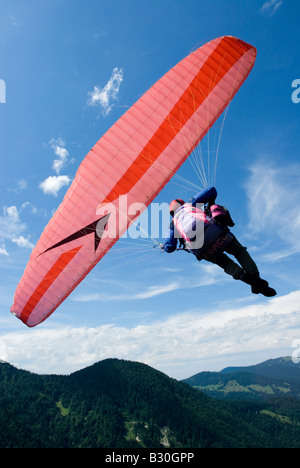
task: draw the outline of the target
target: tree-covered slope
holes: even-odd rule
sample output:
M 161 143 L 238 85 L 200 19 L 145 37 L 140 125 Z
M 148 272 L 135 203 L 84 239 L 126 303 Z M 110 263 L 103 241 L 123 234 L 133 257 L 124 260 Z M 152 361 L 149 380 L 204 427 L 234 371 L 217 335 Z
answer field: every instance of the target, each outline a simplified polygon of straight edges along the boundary
M 183 382 L 179 382 L 146 365 L 134 362 L 109 359 L 67 376 L 45 375 L 37 375 L 17 369 L 6 363 L 0 363 L 0 447 L 103 447 L 107 448 L 146 447 L 158 448 L 164 446 L 188 448 L 207 447 L 300 447 L 299 426 L 297 421 L 284 422 L 265 413 L 266 409 L 261 403 L 238 405 L 214 400 Z

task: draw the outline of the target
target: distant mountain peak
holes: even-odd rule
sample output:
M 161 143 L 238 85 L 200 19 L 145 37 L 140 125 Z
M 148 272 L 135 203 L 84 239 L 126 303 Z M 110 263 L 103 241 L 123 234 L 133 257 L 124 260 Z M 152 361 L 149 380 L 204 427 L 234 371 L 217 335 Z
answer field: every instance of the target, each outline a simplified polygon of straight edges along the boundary
M 243 399 L 248 398 L 255 399 L 271 397 L 290 397 L 299 398 L 300 394 L 300 364 L 296 364 L 290 356 L 286 356 L 268 360 L 256 365 L 239 367 L 228 367 L 219 372 L 201 372 L 183 381 L 204 392 L 210 396 L 225 399 Z

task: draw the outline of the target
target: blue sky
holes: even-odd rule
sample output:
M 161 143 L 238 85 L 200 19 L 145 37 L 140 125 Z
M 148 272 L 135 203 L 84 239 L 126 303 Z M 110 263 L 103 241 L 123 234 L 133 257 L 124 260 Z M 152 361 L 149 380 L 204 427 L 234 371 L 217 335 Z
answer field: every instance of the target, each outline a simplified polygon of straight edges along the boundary
M 5 103 L 0 104 L 1 199 L 0 204 L 0 358 L 20 367 L 40 373 L 69 373 L 110 356 L 144 362 L 176 378 L 184 378 L 203 370 L 218 370 L 229 365 L 246 365 L 282 355 L 296 354 L 300 345 L 300 217 L 299 206 L 300 192 L 299 129 L 300 105 L 292 101 L 292 83 L 300 78 L 299 55 L 299 0 L 209 0 L 150 0 L 44 0 L 1 0 L 0 37 L 0 79 L 5 82 Z M 204 262 L 199 263 L 190 255 L 180 252 L 168 256 L 153 248 L 151 239 L 122 240 L 48 320 L 36 328 L 30 330 L 9 313 L 15 289 L 27 263 L 31 250 L 63 197 L 85 155 L 110 126 L 158 79 L 186 55 L 209 40 L 226 34 L 238 37 L 254 45 L 258 51 L 257 61 L 250 76 L 220 120 L 201 144 L 204 159 L 214 154 L 221 134 L 217 171 L 218 201 L 229 208 L 236 224 L 233 231 L 254 257 L 262 274 L 278 292 L 278 296 L 272 300 L 252 295 L 247 285 L 231 280 L 217 267 Z M 179 197 L 187 200 L 195 193 L 192 184 L 202 186 L 194 168 L 188 160 L 178 173 L 191 184 L 171 181 L 156 199 L 157 204 Z

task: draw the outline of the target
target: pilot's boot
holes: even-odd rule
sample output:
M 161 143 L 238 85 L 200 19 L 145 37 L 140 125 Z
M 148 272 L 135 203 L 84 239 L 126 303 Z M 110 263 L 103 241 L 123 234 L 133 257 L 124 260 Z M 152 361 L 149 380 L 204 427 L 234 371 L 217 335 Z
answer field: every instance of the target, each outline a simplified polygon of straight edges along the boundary
M 249 273 L 243 272 L 240 277 L 239 279 L 244 282 L 250 285 L 251 285 L 252 293 L 254 294 L 258 294 L 260 293 L 267 297 L 272 297 L 276 295 L 277 293 L 274 289 L 269 287 L 269 285 L 267 281 L 260 278 L 259 275 L 255 274 L 256 275 L 250 275 Z

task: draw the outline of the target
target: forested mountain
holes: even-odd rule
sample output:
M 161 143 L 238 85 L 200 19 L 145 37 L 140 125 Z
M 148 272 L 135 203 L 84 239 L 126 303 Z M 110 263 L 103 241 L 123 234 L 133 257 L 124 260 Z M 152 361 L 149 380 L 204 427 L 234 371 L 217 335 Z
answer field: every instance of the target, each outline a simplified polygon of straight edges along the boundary
M 176 381 L 146 365 L 134 362 L 109 359 L 67 376 L 45 375 L 38 375 L 18 369 L 6 363 L 0 363 L 0 447 L 103 447 L 108 448 L 147 447 L 151 448 L 170 447 L 189 448 L 208 447 L 300 447 L 300 403 L 295 400 L 287 401 L 285 405 L 276 406 L 276 402 L 246 402 L 232 403 L 215 400 L 185 383 Z
M 183 381 L 213 397 L 224 399 L 255 399 L 281 397 L 285 397 L 300 398 L 300 363 L 294 363 L 291 357 L 280 357 L 282 358 L 272 359 L 259 364 L 246 367 L 231 367 L 223 369 L 221 372 L 201 372 Z

